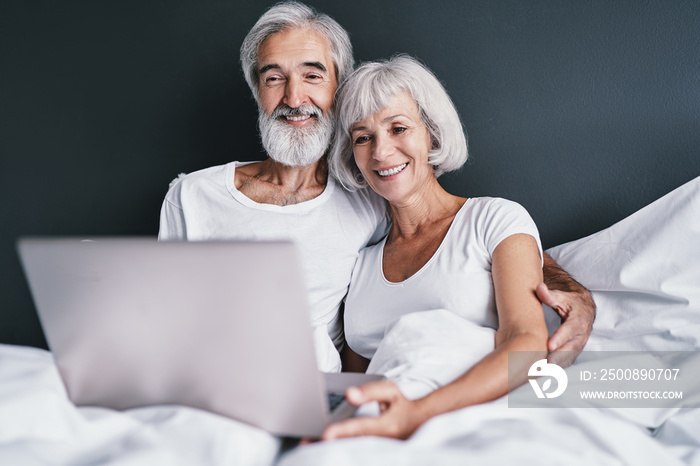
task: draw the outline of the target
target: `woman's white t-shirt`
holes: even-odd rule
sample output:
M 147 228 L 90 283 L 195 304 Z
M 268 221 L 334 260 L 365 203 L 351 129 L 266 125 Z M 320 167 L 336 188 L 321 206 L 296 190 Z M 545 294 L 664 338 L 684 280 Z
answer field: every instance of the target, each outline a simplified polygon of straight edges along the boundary
M 469 198 L 458 212 L 440 246 L 431 259 L 416 273 L 402 282 L 389 282 L 384 276 L 382 266 L 385 238 L 376 245 L 366 248 L 361 252 L 353 271 L 345 306 L 344 324 L 346 340 L 352 350 L 366 358 L 372 358 L 387 329 L 400 317 L 413 312 L 437 309 L 447 309 L 479 326 L 497 329 L 498 325 L 493 284 L 491 274 L 492 254 L 500 242 L 512 235 L 522 233 L 531 235 L 536 239 L 541 257 L 542 250 L 537 227 L 525 209 L 516 203 L 502 198 Z

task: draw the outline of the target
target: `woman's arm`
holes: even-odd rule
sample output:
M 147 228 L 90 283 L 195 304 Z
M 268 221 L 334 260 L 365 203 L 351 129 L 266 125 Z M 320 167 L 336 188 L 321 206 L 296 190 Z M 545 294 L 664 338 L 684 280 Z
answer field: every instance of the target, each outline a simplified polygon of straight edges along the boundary
M 543 317 L 542 308 L 535 291 L 542 280 L 542 271 L 540 258 L 535 240 L 530 235 L 518 234 L 507 238 L 497 246 L 492 259 L 492 272 L 499 322 L 494 351 L 453 382 L 418 400 L 407 400 L 393 382 L 383 381 L 349 389 L 345 395 L 349 402 L 359 405 L 371 401 L 378 401 L 383 413 L 377 418 L 355 418 L 328 427 L 322 438 L 329 439 L 363 435 L 376 435 L 400 438 L 407 438 L 424 422 L 436 415 L 464 407 L 497 399 L 508 392 L 508 351 L 534 351 L 532 362 L 546 356 L 547 331 Z M 522 384 L 526 380 L 527 368 L 523 368 Z

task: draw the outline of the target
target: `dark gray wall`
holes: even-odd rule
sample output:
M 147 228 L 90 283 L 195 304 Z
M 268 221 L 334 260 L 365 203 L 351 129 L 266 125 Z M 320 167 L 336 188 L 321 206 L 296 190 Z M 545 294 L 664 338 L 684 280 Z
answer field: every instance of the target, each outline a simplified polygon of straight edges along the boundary
M 443 177 L 445 187 L 463 196 L 491 195 L 514 199 L 526 206 L 540 227 L 545 247 L 578 238 L 609 226 L 700 173 L 700 3 L 694 0 L 668 1 L 505 0 L 397 1 L 358 0 L 309 2 L 334 17 L 350 31 L 358 61 L 404 52 L 418 56 L 442 79 L 460 111 L 468 131 L 472 162 L 460 172 Z M 19 235 L 156 235 L 159 209 L 169 181 L 177 174 L 236 159 L 249 160 L 261 158 L 255 124 L 255 107 L 237 64 L 237 50 L 246 32 L 270 2 L 199 0 L 93 2 L 5 1 L 0 4 L 0 244 L 0 342 L 41 346 L 45 345 L 13 246 Z

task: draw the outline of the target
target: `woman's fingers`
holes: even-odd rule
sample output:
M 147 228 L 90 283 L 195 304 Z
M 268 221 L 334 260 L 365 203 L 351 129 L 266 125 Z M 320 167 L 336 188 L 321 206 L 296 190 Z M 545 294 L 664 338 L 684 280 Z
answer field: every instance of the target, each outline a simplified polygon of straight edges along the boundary
M 356 406 L 366 403 L 374 401 L 381 403 L 390 403 L 398 396 L 403 396 L 398 388 L 393 382 L 386 380 L 370 382 L 358 387 L 350 387 L 346 390 L 345 395 L 346 399 L 352 404 Z
M 398 438 L 406 438 L 418 427 L 412 423 L 412 409 L 411 402 L 405 398 L 396 385 L 390 381 L 380 381 L 366 384 L 359 387 L 350 387 L 346 392 L 346 399 L 352 404 L 357 406 L 369 402 L 378 402 L 383 411 L 379 417 L 357 417 L 328 426 L 322 436 L 322 440 L 328 440 L 368 435 Z

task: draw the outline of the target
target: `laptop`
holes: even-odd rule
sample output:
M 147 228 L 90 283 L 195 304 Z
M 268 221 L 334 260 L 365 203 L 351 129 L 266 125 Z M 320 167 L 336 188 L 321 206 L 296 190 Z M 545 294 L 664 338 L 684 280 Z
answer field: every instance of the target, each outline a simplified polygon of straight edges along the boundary
M 294 437 L 318 437 L 326 425 L 352 415 L 354 408 L 344 401 L 331 413 L 328 393 L 342 393 L 346 387 L 380 378 L 363 374 L 324 374 L 317 369 L 307 300 L 298 250 L 292 242 L 164 242 L 143 238 L 105 238 L 90 242 L 71 238 L 20 238 L 17 247 L 44 332 L 69 396 L 76 405 L 102 406 L 119 410 L 147 406 L 176 404 L 194 407 L 239 420 L 278 435 Z

